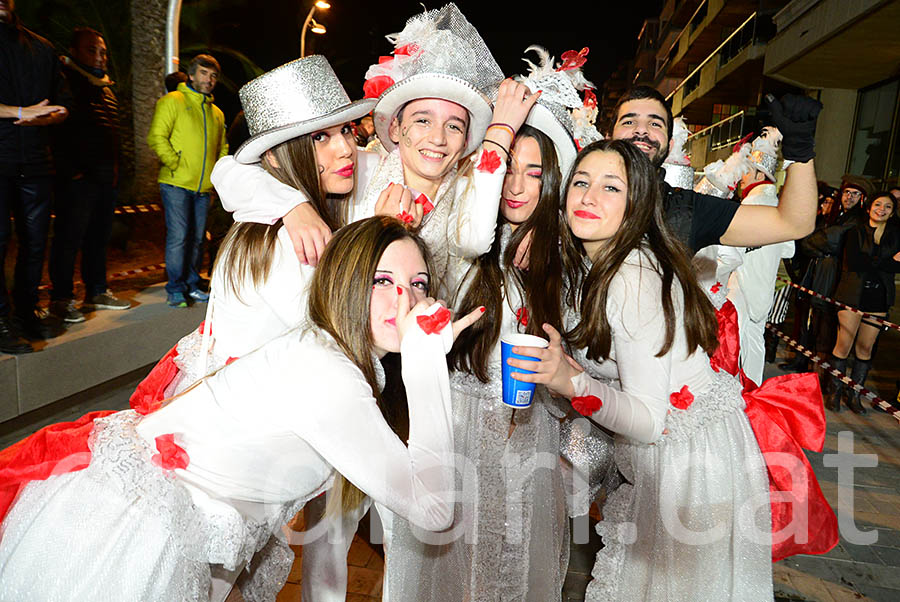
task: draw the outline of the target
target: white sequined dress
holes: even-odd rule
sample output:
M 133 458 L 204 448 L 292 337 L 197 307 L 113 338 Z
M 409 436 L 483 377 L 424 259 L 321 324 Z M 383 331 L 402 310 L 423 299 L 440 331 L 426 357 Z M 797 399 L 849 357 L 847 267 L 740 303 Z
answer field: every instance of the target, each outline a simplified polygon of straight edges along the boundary
M 500 347 L 497 342 L 489 367 L 490 382 L 484 384 L 474 376 L 460 372 L 451 373 L 456 466 L 457 499 L 453 528 L 440 534 L 426 533 L 395 517 L 386 569 L 386 598 L 389 602 L 502 601 L 546 602 L 559 599 L 568 561 L 568 530 L 564 484 L 559 463 L 559 414 L 541 386 L 530 409 L 514 409 L 502 404 Z M 518 316 L 524 304 L 517 287 L 507 282 L 503 307 L 501 333 L 525 332 Z M 460 261 L 452 265 L 453 277 L 462 281 L 470 263 Z M 501 257 L 510 237 L 510 228 L 502 228 Z
M 739 382 L 727 375 L 714 372 L 702 350 L 688 354 L 682 326 L 683 300 L 677 282 L 672 286 L 677 330 L 672 349 L 661 357 L 655 357 L 664 339 L 665 323 L 660 301 L 661 281 L 647 252 L 634 250 L 611 283 L 607 311 L 613 336 L 610 361 L 616 365 L 620 387 L 606 385 L 584 373 L 572 379 L 577 396 L 596 396 L 603 404 L 591 418 L 616 433 L 615 460 L 627 482 L 610 495 L 603 509 L 603 520 L 596 526 L 605 546 L 598 554 L 585 599 L 591 601 L 680 600 L 703 601 L 736 600 L 757 601 L 772 600 L 771 523 L 766 466 L 746 416 Z
M 92 453 L 88 468 L 28 483 L 0 526 L 0 600 L 57 601 L 71 600 L 164 602 L 209 600 L 212 564 L 230 571 L 244 567 L 305 501 L 330 488 L 336 470 L 376 500 L 423 528 L 446 528 L 452 517 L 452 473 L 448 467 L 452 453 L 450 393 L 445 355 L 453 341 L 449 325 L 433 336 L 414 328 L 402 340 L 403 378 L 409 395 L 410 436 L 407 448 L 388 427 L 362 373 L 327 335 L 295 329 L 234 362 L 156 412 L 143 417 L 130 410 L 96 420 L 89 442 Z M 273 587 L 255 590 L 254 600 L 274 600 L 285 576 L 256 575 Z M 169 434 L 184 454 L 184 464 L 171 464 L 159 438 Z

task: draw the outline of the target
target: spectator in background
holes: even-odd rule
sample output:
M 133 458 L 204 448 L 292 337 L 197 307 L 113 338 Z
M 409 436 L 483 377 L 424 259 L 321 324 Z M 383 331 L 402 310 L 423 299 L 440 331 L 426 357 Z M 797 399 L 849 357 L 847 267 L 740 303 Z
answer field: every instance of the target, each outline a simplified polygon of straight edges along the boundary
M 0 265 L 0 351 L 13 354 L 30 352 L 34 349 L 14 331 L 10 320 L 13 303 L 24 334 L 33 339 L 47 339 L 51 334 L 36 312 L 50 217 L 52 197 L 52 159 L 50 151 L 50 127 L 67 119 L 70 98 L 59 60 L 50 42 L 25 28 L 14 12 L 15 0 L 0 0 Z M 11 215 L 15 216 L 18 251 L 15 268 L 13 301 L 8 292 L 3 267 L 11 231 Z
M 794 316 L 792 338 L 808 349 L 815 349 L 814 341 L 810 336 L 811 331 L 809 327 L 810 313 L 810 296 L 806 293 L 794 289 Z M 839 191 L 824 182 L 819 182 L 819 204 L 816 216 L 816 229 L 820 229 L 834 224 L 840 214 L 842 206 L 836 199 Z M 785 259 L 783 263 L 791 281 L 802 284 L 808 287 L 810 283 L 805 279 L 805 275 L 810 274 L 809 267 L 813 257 L 806 255 L 803 251 L 802 245 L 797 245 L 796 252 L 792 259 Z M 809 361 L 806 356 L 798 352 L 791 361 L 779 364 L 781 369 L 797 372 L 807 372 L 809 367 Z
M 798 243 L 805 255 L 812 258 L 802 283 L 806 287 L 824 296 L 831 297 L 835 289 L 841 270 L 841 258 L 843 250 L 844 233 L 866 218 L 862 206 L 871 191 L 871 184 L 864 178 L 845 174 L 840 190 L 840 213 L 831 226 L 823 225 Z M 837 319 L 835 307 L 828 302 L 813 296 L 810 300 L 811 307 L 809 340 L 812 349 L 821 357 L 825 356 L 826 351 L 833 348 L 837 334 Z M 832 380 L 823 376 L 823 392 L 830 393 Z
M 842 261 L 843 270 L 834 297 L 840 302 L 876 316 L 885 317 L 895 298 L 895 274 L 900 272 L 900 230 L 892 220 L 896 204 L 889 192 L 883 191 L 874 195 L 867 208 L 867 219 L 859 222 L 845 232 Z M 871 365 L 873 347 L 881 329 L 879 325 L 850 310 L 842 309 L 837 312 L 840 326 L 832 353 L 834 367 L 845 373 L 851 347 L 854 348 L 856 359 L 850 376 L 857 384 L 864 385 Z M 846 405 L 855 413 L 867 414 L 857 391 L 848 391 L 843 382 L 834 379 L 834 391 L 826 401 L 826 406 L 837 413 L 846 394 Z
M 189 80 L 187 74 L 180 71 L 176 71 L 165 76 L 164 82 L 167 93 L 176 91 L 179 84 L 182 83 L 187 83 Z
M 367 115 L 362 117 L 356 127 L 356 142 L 358 147 L 365 148 L 375 136 L 375 131 L 373 118 L 371 115 Z
M 71 57 L 62 57 L 64 72 L 73 94 L 72 115 L 59 129 L 56 147 L 58 190 L 53 244 L 50 255 L 49 274 L 52 286 L 50 312 L 67 323 L 83 322 L 85 318 L 74 302 L 73 278 L 76 256 L 81 249 L 81 275 L 85 285 L 85 306 L 97 309 L 126 310 L 131 304 L 115 297 L 108 289 L 106 275 L 106 248 L 109 241 L 117 195 L 120 144 L 118 102 L 112 87 L 114 83 L 107 74 L 107 47 L 103 36 L 91 28 L 76 28 L 73 33 L 70 49 Z
M 158 100 L 147 139 L 149 144 L 162 161 L 158 177 L 166 224 L 166 241 L 165 258 L 168 281 L 166 287 L 168 304 L 173 307 L 187 307 L 187 296 L 198 302 L 208 302 L 209 294 L 200 288 L 199 263 L 212 187 L 210 174 L 216 161 L 227 153 L 228 145 L 225 136 L 224 114 L 213 103 L 212 91 L 216 84 L 220 71 L 219 63 L 210 55 L 200 54 L 193 59 L 188 68 L 189 83 L 179 83 L 176 90 Z

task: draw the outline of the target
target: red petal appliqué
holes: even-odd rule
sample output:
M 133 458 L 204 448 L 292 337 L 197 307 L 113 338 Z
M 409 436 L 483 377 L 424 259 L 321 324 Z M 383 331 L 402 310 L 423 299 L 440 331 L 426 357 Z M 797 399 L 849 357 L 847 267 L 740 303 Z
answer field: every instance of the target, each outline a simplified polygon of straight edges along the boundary
M 712 286 L 710 288 L 711 293 L 716 294 L 718 293 L 722 286 L 721 282 L 717 282 Z
M 590 108 L 594 108 L 598 106 L 598 101 L 594 92 L 592 88 L 586 88 L 584 94 L 585 96 L 583 104 L 586 107 Z
M 378 98 L 387 89 L 395 83 L 391 77 L 382 75 L 380 76 L 376 76 L 366 81 L 363 86 L 365 98 Z
M 159 452 L 151 457 L 152 463 L 166 470 L 183 469 L 187 467 L 189 463 L 189 457 L 186 451 L 174 442 L 174 434 L 166 434 L 155 438 L 156 447 Z
M 569 70 L 583 66 L 586 61 L 586 57 L 589 52 L 589 47 L 584 47 L 581 51 L 577 52 L 572 49 L 561 54 L 562 64 L 557 69 L 557 71 L 564 71 Z
M 480 171 L 487 172 L 492 174 L 501 166 L 501 160 L 498 154 L 492 150 L 487 150 L 482 153 L 481 160 L 476 168 Z
M 238 359 L 238 357 L 234 357 L 232 356 L 226 359 L 225 365 L 228 365 Z
M 398 48 L 394 51 L 394 55 L 402 55 L 411 56 L 419 52 L 419 46 L 414 43 L 410 43 L 405 45 Z
M 516 316 L 517 320 L 522 326 L 527 327 L 529 318 L 528 311 L 526 307 L 520 307 L 516 312 Z
M 405 211 L 403 211 L 397 215 L 397 218 L 406 224 L 410 224 L 414 221 L 414 217 Z
M 446 307 L 441 307 L 433 315 L 421 315 L 416 318 L 418 324 L 423 331 L 427 334 L 432 334 L 440 332 L 450 321 L 451 317 L 450 311 Z
M 685 410 L 694 402 L 694 396 L 689 390 L 688 386 L 684 385 L 679 392 L 673 392 L 670 396 L 670 402 L 676 409 Z
M 585 396 L 577 396 L 572 398 L 571 402 L 574 409 L 581 414 L 587 416 L 591 415 L 602 407 L 603 403 L 601 399 L 593 395 L 589 395 Z
M 431 212 L 434 208 L 434 206 L 428 198 L 423 192 L 413 201 L 417 204 L 421 204 L 423 207 L 423 215 L 426 215 Z

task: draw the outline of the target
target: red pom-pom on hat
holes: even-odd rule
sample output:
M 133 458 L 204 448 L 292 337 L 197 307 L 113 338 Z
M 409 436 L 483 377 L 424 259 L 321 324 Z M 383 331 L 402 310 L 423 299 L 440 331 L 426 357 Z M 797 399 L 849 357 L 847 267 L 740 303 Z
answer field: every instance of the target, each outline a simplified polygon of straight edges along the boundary
M 390 76 L 379 75 L 371 78 L 364 83 L 363 89 L 365 98 L 378 98 L 387 89 L 396 83 Z

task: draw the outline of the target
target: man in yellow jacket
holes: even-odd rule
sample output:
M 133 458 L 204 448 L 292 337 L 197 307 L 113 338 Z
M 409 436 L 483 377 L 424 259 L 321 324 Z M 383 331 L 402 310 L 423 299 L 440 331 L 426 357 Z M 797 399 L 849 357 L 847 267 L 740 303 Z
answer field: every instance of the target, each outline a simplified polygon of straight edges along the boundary
M 209 192 L 213 187 L 210 180 L 210 174 L 216 161 L 227 153 L 228 147 L 225 137 L 224 114 L 213 103 L 212 91 L 216 84 L 220 70 L 218 62 L 210 55 L 200 54 L 193 59 L 188 68 L 188 82 L 179 84 L 176 90 L 158 99 L 147 139 L 150 146 L 160 158 L 161 165 L 158 176 L 161 197 L 165 212 L 166 232 L 165 258 L 168 281 L 166 287 L 168 304 L 173 307 L 187 307 L 187 297 L 202 302 L 208 301 L 208 294 L 199 287 L 200 278 L 198 272 L 201 247 L 210 200 Z

